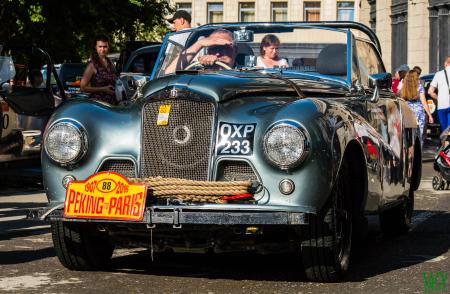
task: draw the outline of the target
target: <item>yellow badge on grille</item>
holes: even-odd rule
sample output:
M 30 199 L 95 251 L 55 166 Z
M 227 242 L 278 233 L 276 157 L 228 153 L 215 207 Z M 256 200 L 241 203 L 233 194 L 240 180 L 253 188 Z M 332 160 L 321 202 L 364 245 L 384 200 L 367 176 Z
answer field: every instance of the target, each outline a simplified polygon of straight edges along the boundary
M 171 107 L 171 105 L 160 105 L 159 107 L 159 111 L 157 119 L 157 125 L 159 126 L 163 126 L 168 125 L 168 121 Z

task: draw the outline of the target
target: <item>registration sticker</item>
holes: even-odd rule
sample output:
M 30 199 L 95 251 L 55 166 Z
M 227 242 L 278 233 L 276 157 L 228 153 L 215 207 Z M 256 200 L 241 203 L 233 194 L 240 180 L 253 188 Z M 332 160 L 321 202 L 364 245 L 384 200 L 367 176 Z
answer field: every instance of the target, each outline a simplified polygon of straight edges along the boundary
M 84 181 L 73 181 L 68 184 L 64 206 L 64 217 L 69 218 L 82 218 L 103 219 L 120 220 L 139 221 L 143 219 L 147 190 L 146 184 L 141 184 L 129 183 L 126 177 L 120 174 L 112 172 L 101 172 L 93 175 Z
M 159 126 L 163 126 L 168 125 L 169 116 L 171 107 L 171 105 L 160 105 L 159 107 L 159 111 L 157 119 L 157 125 Z

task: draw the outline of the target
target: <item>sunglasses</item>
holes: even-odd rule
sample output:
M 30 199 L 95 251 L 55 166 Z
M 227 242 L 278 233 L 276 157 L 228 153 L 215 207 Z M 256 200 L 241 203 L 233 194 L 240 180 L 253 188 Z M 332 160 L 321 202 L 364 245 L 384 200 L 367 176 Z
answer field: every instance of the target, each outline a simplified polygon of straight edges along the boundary
M 209 47 L 208 48 L 208 54 L 217 55 L 215 54 L 226 55 L 232 55 L 234 52 L 234 46 L 232 45 L 217 45 Z

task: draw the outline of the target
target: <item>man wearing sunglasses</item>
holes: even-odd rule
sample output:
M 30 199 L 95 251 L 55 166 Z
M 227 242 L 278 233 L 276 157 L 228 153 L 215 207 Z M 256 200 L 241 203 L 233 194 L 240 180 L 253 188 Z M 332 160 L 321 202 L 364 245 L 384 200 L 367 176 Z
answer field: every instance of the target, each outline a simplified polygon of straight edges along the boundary
M 217 29 L 211 33 L 208 37 L 199 39 L 191 46 L 183 52 L 180 61 L 180 57 L 170 64 L 165 71 L 167 73 L 171 73 L 175 71 L 175 68 L 182 69 L 188 68 L 194 64 L 200 64 L 211 69 L 216 69 L 220 70 L 227 69 L 224 65 L 232 69 L 235 65 L 236 51 L 236 47 L 234 42 L 232 33 L 230 31 L 223 29 Z M 197 57 L 197 61 L 193 61 L 195 57 Z
M 214 66 L 217 62 L 221 62 L 233 68 L 235 64 L 236 52 L 236 47 L 233 41 L 232 33 L 226 30 L 222 29 L 218 29 L 212 33 L 209 37 L 199 40 L 192 46 L 188 49 L 196 50 L 195 54 L 205 47 L 206 54 L 199 57 L 198 60 L 202 65 L 207 66 Z M 219 66 L 217 68 L 224 68 Z

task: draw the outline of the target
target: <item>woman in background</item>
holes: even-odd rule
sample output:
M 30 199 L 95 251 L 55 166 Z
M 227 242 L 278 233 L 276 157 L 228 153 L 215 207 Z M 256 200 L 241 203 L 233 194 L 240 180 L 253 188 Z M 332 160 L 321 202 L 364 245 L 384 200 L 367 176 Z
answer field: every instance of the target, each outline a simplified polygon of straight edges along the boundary
M 262 40 L 260 46 L 260 55 L 261 56 L 257 57 L 256 67 L 270 68 L 279 67 L 288 67 L 288 63 L 286 59 L 281 58 L 278 56 L 280 41 L 276 36 L 272 34 L 267 34 Z
M 107 56 L 109 49 L 109 40 L 107 36 L 103 35 L 99 35 L 95 38 L 94 49 L 89 62 L 86 68 L 81 81 L 80 86 L 81 91 L 89 93 L 91 98 L 109 103 L 115 105 L 117 104 L 114 87 L 116 79 L 116 75 L 114 67 L 112 63 Z
M 406 74 L 403 80 L 403 84 L 400 93 L 400 97 L 407 101 L 407 102 L 410 107 L 414 112 L 416 116 L 420 132 L 421 145 L 423 145 L 424 140 L 425 128 L 425 112 L 428 117 L 428 122 L 433 124 L 433 118 L 429 109 L 425 96 L 425 91 L 423 87 L 419 82 L 419 78 L 416 71 L 410 69 Z

